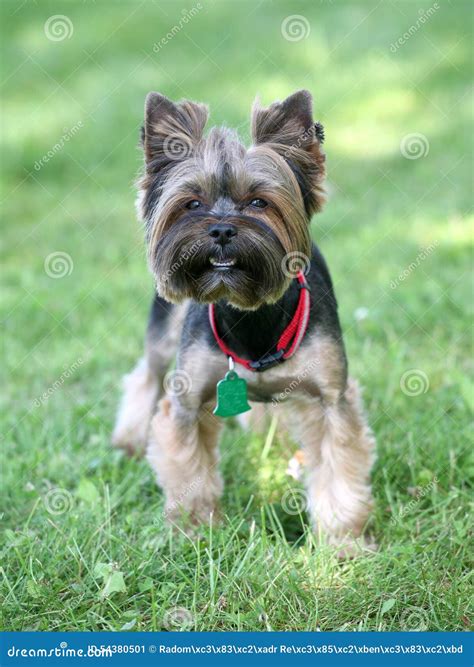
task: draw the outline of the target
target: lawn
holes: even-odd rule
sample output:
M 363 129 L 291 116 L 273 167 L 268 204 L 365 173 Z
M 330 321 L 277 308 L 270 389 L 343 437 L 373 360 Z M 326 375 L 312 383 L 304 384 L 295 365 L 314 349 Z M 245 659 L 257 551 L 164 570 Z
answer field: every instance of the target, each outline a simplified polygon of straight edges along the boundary
M 63 2 L 2 2 L 3 56 L 2 198 L 4 206 L 2 294 L 6 380 L 2 394 L 2 549 L 3 629 L 22 630 L 402 630 L 464 630 L 470 626 L 469 595 L 472 482 L 472 433 L 470 426 L 471 283 L 469 233 L 472 168 L 470 75 L 472 10 L 469 2 L 246 2 L 202 1 L 183 8 L 175 2 Z M 223 525 L 204 528 L 199 541 L 171 533 L 162 521 L 163 499 L 147 463 L 111 449 L 110 440 L 122 377 L 141 354 L 144 329 L 153 286 L 145 264 L 143 233 L 135 219 L 133 182 L 142 162 L 137 139 L 146 92 L 156 89 L 175 99 L 189 97 L 211 104 L 211 122 L 237 126 L 246 140 L 250 105 L 257 92 L 266 104 L 305 86 L 315 95 L 315 116 L 325 124 L 329 199 L 325 211 L 312 221 L 313 236 L 330 262 L 352 371 L 363 385 L 367 412 L 378 443 L 378 459 L 372 474 L 376 505 L 369 528 L 379 550 L 342 563 L 332 550 L 314 545 L 305 516 L 292 510 L 289 493 L 300 494 L 300 484 L 285 472 L 296 447 L 273 422 L 263 436 L 247 434 L 230 424 L 222 442 L 222 471 L 226 482 Z

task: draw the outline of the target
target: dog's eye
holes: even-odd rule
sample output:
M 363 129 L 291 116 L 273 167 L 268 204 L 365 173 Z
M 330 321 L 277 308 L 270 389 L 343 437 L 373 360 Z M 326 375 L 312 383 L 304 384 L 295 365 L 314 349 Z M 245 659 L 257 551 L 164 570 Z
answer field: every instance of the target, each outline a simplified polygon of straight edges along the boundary
M 268 205 L 266 201 L 260 198 L 256 198 L 252 200 L 251 200 L 249 205 L 256 208 L 264 208 Z
M 193 210 L 194 210 L 202 206 L 201 202 L 199 200 L 193 199 L 186 203 L 185 207 L 188 209 Z

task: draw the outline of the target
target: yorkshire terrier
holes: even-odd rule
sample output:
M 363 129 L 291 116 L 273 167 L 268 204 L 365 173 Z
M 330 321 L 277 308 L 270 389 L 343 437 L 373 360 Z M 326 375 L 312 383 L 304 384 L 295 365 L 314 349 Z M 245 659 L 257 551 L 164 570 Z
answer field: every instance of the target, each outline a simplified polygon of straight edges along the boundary
M 310 237 L 310 219 L 324 204 L 325 155 L 322 149 L 324 134 L 322 124 L 313 122 L 311 94 L 303 89 L 265 109 L 256 102 L 251 115 L 252 145 L 246 149 L 233 130 L 218 126 L 203 134 L 209 112 L 205 105 L 186 100 L 175 103 L 155 91 L 147 95 L 142 140 L 146 165 L 139 184 L 138 212 L 145 224 L 149 264 L 157 285 L 146 336 L 145 356 L 125 381 L 125 390 L 113 437 L 114 444 L 136 453 L 147 447 L 147 457 L 165 494 L 165 515 L 173 522 L 184 514 L 195 523 L 206 522 L 216 509 L 223 486 L 218 466 L 218 439 L 223 417 L 247 411 L 254 402 L 270 404 L 269 410 L 285 408 L 294 437 L 303 446 L 308 509 L 315 531 L 335 546 L 356 541 L 365 527 L 372 503 L 370 473 L 376 444 L 364 415 L 357 383 L 349 378 L 335 295 L 326 262 Z M 168 371 L 177 349 L 176 371 Z

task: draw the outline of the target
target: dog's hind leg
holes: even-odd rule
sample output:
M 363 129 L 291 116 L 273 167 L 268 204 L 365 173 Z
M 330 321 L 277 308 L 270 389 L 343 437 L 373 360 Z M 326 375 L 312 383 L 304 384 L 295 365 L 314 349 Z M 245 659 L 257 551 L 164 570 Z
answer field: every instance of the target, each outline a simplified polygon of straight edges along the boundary
M 163 380 L 177 349 L 185 307 L 172 305 L 155 295 L 150 314 L 146 337 L 144 357 L 140 359 L 133 371 L 124 378 L 124 391 L 117 416 L 112 441 L 115 446 L 125 449 L 129 454 L 143 454 L 145 447 L 151 418 L 156 410 L 157 402 L 163 392 Z

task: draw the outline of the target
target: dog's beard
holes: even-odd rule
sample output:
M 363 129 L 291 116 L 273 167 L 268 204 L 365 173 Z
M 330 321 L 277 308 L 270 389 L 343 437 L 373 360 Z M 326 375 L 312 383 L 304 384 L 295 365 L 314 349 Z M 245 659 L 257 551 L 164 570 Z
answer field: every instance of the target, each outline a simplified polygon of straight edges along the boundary
M 236 307 L 251 311 L 266 303 L 272 303 L 278 300 L 288 287 L 291 279 L 283 271 L 285 250 L 273 231 L 261 221 L 247 218 L 234 217 L 225 220 L 236 224 L 239 233 L 223 248 L 208 235 L 209 224 L 216 221 L 207 217 L 189 215 L 173 224 L 160 240 L 155 249 L 150 249 L 151 262 L 159 294 L 170 302 L 178 303 L 187 298 L 203 303 L 209 303 L 224 299 Z M 222 262 L 232 263 L 224 268 L 215 265 Z

